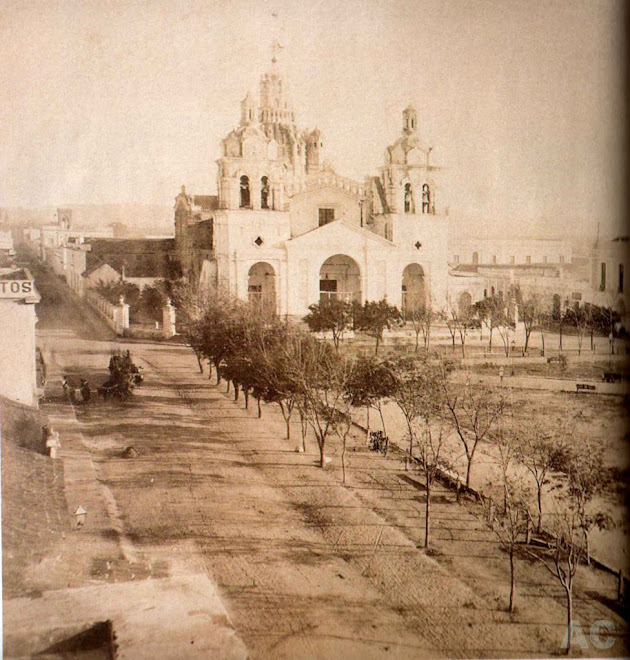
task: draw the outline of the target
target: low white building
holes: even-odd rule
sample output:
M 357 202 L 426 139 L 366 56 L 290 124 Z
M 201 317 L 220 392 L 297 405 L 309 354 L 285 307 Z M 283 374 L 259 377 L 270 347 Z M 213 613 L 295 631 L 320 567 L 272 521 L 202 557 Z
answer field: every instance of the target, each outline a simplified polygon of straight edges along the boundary
M 35 305 L 40 301 L 31 272 L 23 268 L 2 268 L 0 275 L 0 395 L 17 402 L 30 406 L 37 405 L 38 393 L 36 358 L 36 334 L 35 329 L 37 320 Z

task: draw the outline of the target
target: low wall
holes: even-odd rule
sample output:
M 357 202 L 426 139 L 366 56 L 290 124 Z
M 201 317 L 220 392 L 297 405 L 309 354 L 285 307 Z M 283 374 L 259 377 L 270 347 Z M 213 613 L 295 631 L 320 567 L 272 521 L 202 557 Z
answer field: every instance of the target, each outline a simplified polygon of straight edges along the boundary
M 100 295 L 95 290 L 91 289 L 86 292 L 86 300 L 91 307 L 97 311 L 117 334 L 122 336 L 129 325 L 129 306 L 124 303 L 116 305 L 112 304 Z

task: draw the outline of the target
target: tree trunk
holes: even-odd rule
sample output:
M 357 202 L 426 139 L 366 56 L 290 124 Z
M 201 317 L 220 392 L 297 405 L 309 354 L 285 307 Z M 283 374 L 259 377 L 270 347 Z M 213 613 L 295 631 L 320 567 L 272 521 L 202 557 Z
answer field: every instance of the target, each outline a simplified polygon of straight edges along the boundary
M 492 352 L 492 343 L 493 331 L 493 327 L 494 326 L 490 325 L 489 330 L 489 352 Z
M 591 329 L 590 334 L 590 343 L 591 351 L 595 352 L 594 351 L 594 331 L 595 330 Z
M 195 351 L 196 356 L 200 372 L 200 373 L 204 374 L 203 365 L 200 354 L 199 353 Z
M 375 356 L 378 355 L 378 351 L 380 342 L 380 337 L 377 333 L 376 337 L 375 350 Z
M 306 447 L 306 439 L 308 428 L 307 421 L 302 412 L 300 412 L 301 433 L 302 437 L 302 447 L 305 454 L 307 450 Z
M 559 351 L 562 352 L 563 350 L 563 328 L 562 323 L 559 327 Z
M 568 656 L 571 650 L 572 640 L 572 589 L 565 586 L 565 589 L 567 601 L 567 644 L 566 653 Z
M 320 452 L 320 467 L 324 469 L 325 463 L 325 440 L 322 438 L 318 437 L 318 444 Z
M 470 488 L 470 478 L 472 462 L 473 459 L 471 455 L 471 457 L 467 457 L 466 479 L 466 480 L 465 484 L 466 488 Z
M 346 447 L 346 442 L 347 434 L 343 435 L 341 460 L 342 464 L 342 481 L 344 485 L 346 482 L 346 465 L 345 461 Z
M 216 375 L 216 384 L 218 385 L 220 384 L 222 379 L 220 367 L 219 365 L 215 363 Z
M 541 534 L 542 526 L 542 483 L 537 485 L 537 504 L 538 510 L 537 529 L 537 533 Z
M 415 345 L 414 352 L 417 353 L 419 348 L 419 332 L 416 331 L 415 334 Z
M 370 435 L 370 407 L 368 404 L 366 407 L 366 442 L 369 443 Z
M 380 403 L 379 401 L 378 408 L 383 430 L 383 436 L 387 436 L 386 428 L 384 419 L 382 411 L 382 407 Z
M 515 573 L 514 550 L 514 542 L 511 540 L 510 547 L 509 557 L 510 561 L 510 587 L 509 608 L 509 612 L 512 613 L 514 612 L 515 588 Z
M 528 332 L 526 327 L 525 342 L 523 350 L 523 356 L 527 352 L 529 340 L 530 339 L 531 329 Z
M 430 510 L 431 488 L 431 481 L 428 475 L 426 475 L 426 496 L 425 519 L 425 532 L 424 549 L 429 547 L 430 521 Z
M 261 400 L 260 397 L 257 397 L 257 406 L 258 418 L 261 418 L 262 416 Z
M 585 551 L 585 556 L 586 564 L 589 565 L 591 564 L 590 551 L 589 535 L 587 530 L 585 529 L 584 528 L 583 535 L 584 533 Z
M 226 382 L 226 393 L 229 393 L 230 389 L 230 382 L 229 378 Z
M 541 353 L 542 351 L 542 356 L 545 356 L 545 338 L 544 333 L 541 329 L 541 338 L 542 348 Z
M 245 409 L 248 410 L 249 396 L 249 392 L 248 388 L 243 388 L 243 391 L 245 399 Z
M 234 397 L 234 401 L 238 401 L 239 399 L 239 387 L 237 382 L 233 381 Z

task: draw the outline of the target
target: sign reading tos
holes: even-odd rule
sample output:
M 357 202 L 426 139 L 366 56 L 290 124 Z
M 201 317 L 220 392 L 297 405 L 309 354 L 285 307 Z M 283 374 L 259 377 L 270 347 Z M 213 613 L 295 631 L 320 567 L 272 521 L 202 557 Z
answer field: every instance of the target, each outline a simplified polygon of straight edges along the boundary
M 34 290 L 34 284 L 32 280 L 0 280 L 0 298 L 19 298 L 33 294 Z

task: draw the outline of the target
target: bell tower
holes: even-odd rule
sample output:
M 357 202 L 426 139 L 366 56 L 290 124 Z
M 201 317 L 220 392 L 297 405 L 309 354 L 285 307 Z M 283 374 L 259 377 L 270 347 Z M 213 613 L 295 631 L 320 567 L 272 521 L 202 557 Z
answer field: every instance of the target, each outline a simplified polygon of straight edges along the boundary
M 410 104 L 403 112 L 403 133 L 408 135 L 416 132 L 417 128 L 417 112 L 415 108 Z

